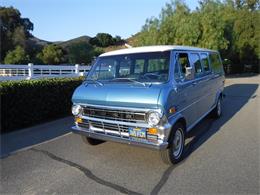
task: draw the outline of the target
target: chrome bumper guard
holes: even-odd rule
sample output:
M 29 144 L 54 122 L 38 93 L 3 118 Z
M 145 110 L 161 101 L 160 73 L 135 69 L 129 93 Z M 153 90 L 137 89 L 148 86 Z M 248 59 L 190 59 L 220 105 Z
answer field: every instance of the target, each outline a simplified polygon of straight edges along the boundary
M 145 142 L 137 141 L 129 139 L 121 138 L 122 137 L 117 137 L 105 134 L 101 134 L 93 132 L 88 131 L 84 128 L 75 126 L 72 127 L 72 132 L 78 134 L 86 136 L 91 138 L 98 139 L 106 141 L 111 141 L 120 143 L 127 144 L 135 146 L 144 147 L 157 150 L 162 150 L 167 148 L 168 144 L 169 143 L 165 142 L 161 144 L 156 144 L 152 142 L 146 141 Z
M 120 131 L 121 132 L 111 131 L 106 130 L 99 128 L 89 128 L 89 125 L 83 126 L 76 125 L 72 127 L 72 132 L 74 133 L 83 135 L 91 138 L 98 139 L 106 141 L 111 141 L 126 144 L 137 146 L 144 147 L 157 150 L 162 150 L 167 148 L 168 144 L 168 142 L 164 142 L 158 143 L 160 142 L 155 142 L 144 139 L 138 139 L 130 138 L 128 133 Z M 127 123 L 118 121 L 117 124 L 120 125 L 126 125 Z M 86 120 L 88 120 L 92 119 L 92 123 L 93 122 L 93 118 L 85 117 L 81 117 Z M 103 119 L 102 122 L 104 126 L 104 122 L 112 122 Z M 95 117 L 94 121 L 98 122 L 99 120 L 101 123 L 101 120 L 96 118 Z M 145 123 L 142 125 L 138 124 L 141 126 L 146 127 Z

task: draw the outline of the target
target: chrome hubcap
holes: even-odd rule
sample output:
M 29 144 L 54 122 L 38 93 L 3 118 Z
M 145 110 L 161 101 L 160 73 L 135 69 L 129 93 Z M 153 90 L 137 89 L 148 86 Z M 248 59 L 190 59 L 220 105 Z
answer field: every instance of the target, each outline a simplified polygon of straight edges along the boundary
M 175 134 L 173 141 L 173 154 L 175 158 L 179 158 L 180 154 L 181 155 L 183 148 L 183 134 L 181 129 L 178 129 Z

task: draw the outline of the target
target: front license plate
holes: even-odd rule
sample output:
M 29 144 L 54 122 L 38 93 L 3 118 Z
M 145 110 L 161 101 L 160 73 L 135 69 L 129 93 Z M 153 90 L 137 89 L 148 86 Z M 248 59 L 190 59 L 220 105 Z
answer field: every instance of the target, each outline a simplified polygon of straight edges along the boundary
M 132 137 L 146 139 L 146 128 L 137 128 L 129 127 L 128 131 L 129 129 L 129 136 Z

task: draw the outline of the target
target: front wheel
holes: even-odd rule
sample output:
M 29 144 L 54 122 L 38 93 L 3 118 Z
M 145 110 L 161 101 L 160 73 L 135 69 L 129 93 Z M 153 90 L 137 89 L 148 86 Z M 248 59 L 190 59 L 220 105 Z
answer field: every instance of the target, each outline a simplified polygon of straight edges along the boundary
M 178 123 L 173 126 L 171 134 L 169 141 L 169 145 L 167 149 L 165 150 L 160 151 L 162 161 L 167 164 L 176 164 L 181 161 L 184 154 L 185 138 L 185 133 L 184 126 L 180 123 Z

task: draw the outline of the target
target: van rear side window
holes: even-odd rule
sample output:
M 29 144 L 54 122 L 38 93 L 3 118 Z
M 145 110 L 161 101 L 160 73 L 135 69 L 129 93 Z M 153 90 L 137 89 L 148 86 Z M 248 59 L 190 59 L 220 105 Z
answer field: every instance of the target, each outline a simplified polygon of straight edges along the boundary
M 211 53 L 210 52 L 209 57 L 211 64 L 212 71 L 215 73 L 219 73 L 222 74 L 223 72 L 222 64 L 219 56 L 218 53 Z
M 206 53 L 202 53 L 201 56 L 202 63 L 204 68 L 205 73 L 206 72 L 210 71 L 209 63 L 207 54 Z
M 203 72 L 200 60 L 200 57 L 198 53 L 191 53 L 190 55 L 191 59 L 191 63 L 194 64 L 195 72 L 197 74 L 201 74 Z

